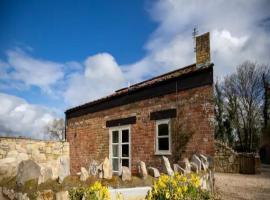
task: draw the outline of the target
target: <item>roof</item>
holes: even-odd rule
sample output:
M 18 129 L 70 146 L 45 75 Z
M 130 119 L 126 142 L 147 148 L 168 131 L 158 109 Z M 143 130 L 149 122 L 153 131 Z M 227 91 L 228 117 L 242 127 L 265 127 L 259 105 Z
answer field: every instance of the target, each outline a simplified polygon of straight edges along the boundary
M 201 67 L 200 68 L 196 67 L 196 64 L 192 64 L 176 70 L 160 75 L 144 81 L 135 84 L 115 91 L 115 92 L 110 95 L 104 97 L 84 104 L 68 109 L 65 113 L 67 114 L 77 110 L 79 110 L 83 108 L 96 105 L 102 102 L 106 102 L 118 96 L 122 96 L 136 91 L 141 89 L 146 88 L 152 85 L 158 84 L 162 82 L 168 81 L 168 80 L 183 76 L 194 72 L 198 72 L 213 66 L 213 64 Z

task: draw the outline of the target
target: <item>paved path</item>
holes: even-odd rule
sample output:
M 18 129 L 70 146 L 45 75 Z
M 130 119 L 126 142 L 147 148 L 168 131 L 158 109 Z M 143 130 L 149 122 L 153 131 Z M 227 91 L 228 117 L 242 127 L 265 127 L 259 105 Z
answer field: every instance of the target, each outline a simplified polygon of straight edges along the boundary
M 222 200 L 245 200 L 270 200 L 270 166 L 264 166 L 261 170 L 261 174 L 254 175 L 250 175 L 221 173 L 215 173 L 215 182 L 217 190 L 220 195 Z

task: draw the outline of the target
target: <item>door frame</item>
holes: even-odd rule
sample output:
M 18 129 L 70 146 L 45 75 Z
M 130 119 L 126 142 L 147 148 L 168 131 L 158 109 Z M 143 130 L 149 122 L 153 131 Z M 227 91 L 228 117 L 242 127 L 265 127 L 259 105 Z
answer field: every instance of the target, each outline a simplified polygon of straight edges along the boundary
M 131 137 L 131 126 L 129 125 L 125 125 L 123 126 L 117 126 L 109 128 L 109 157 L 111 165 L 113 165 L 112 160 L 112 132 L 117 130 L 119 133 L 118 138 L 119 136 L 118 154 L 120 155 L 119 158 L 122 159 L 122 130 L 129 130 L 129 158 L 129 168 L 131 171 L 131 158 L 132 160 L 131 151 L 131 144 L 132 146 Z M 116 174 L 121 175 L 122 169 L 122 162 L 119 161 L 118 163 L 119 165 L 119 171 L 113 171 L 113 173 L 118 173 Z

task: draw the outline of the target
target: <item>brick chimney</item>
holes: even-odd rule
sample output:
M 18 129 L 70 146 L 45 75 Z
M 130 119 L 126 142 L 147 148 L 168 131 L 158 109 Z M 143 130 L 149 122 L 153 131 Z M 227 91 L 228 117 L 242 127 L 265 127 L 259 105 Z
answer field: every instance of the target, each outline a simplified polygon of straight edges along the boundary
M 209 65 L 211 61 L 210 50 L 210 34 L 208 31 L 207 33 L 197 36 L 196 37 L 196 65 L 197 67 L 201 67 L 207 65 Z

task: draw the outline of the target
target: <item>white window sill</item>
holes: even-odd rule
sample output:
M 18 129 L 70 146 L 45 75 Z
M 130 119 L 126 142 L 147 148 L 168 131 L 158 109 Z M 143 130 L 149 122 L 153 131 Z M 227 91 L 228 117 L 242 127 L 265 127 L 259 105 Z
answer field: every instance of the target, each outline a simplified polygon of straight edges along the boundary
M 154 156 L 155 155 L 172 155 L 172 153 L 170 152 L 155 152 Z

